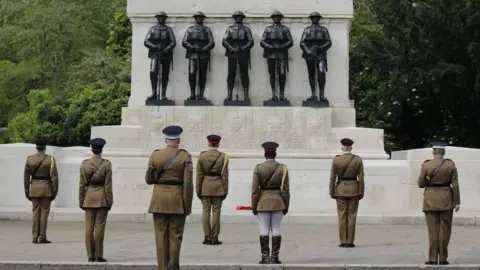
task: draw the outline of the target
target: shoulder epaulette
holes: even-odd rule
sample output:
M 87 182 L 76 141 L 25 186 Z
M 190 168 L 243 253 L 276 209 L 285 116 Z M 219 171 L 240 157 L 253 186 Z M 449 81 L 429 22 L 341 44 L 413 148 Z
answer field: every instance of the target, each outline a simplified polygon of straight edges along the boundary
M 451 161 L 455 166 L 455 163 L 452 159 L 446 158 L 446 160 Z
M 342 155 L 336 155 L 335 158 L 340 156 Z
M 160 150 L 161 149 L 156 149 L 152 152 L 156 152 Z
M 422 164 L 422 165 L 426 163 L 427 162 L 431 161 L 432 160 L 429 159 L 425 160 Z
M 202 154 L 208 151 L 203 151 L 199 153 Z

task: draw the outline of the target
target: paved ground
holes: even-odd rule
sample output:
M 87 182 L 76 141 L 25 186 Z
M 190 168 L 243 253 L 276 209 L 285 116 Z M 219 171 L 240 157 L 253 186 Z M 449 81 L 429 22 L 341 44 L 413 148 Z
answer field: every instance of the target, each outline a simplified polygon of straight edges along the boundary
M 426 226 L 358 226 L 356 243 L 357 249 L 338 249 L 337 227 L 333 225 L 288 225 L 283 228 L 284 240 L 280 255 L 283 263 L 292 264 L 421 264 L 425 260 L 428 242 Z M 30 222 L 20 221 L 0 221 L 0 261 L 16 261 L 85 262 L 86 258 L 83 237 L 83 223 L 50 222 L 48 230 L 48 237 L 53 243 L 49 245 L 32 245 L 30 233 Z M 200 224 L 187 224 L 182 250 L 181 263 L 203 263 L 207 264 L 226 263 L 242 264 L 255 263 L 259 261 L 258 227 L 250 224 L 224 224 L 220 236 L 224 244 L 220 246 L 202 246 L 203 234 Z M 120 223 L 108 223 L 105 243 L 105 256 L 111 263 L 155 263 L 155 250 L 152 224 Z M 479 227 L 460 226 L 454 227 L 450 247 L 450 263 L 455 264 L 480 264 Z

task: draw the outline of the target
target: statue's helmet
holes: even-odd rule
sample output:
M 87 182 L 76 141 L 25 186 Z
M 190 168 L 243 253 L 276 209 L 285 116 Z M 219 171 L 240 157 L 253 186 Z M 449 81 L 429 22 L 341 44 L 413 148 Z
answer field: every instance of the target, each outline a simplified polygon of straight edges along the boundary
M 195 13 L 194 14 L 192 17 L 201 17 L 205 18 L 206 17 L 204 13 L 199 11 Z
M 231 16 L 234 17 L 246 17 L 243 12 L 239 11 L 237 11 Z
M 158 12 L 155 16 L 156 18 L 160 17 L 164 17 L 167 18 L 168 16 L 165 12 L 162 11 Z
M 274 11 L 271 15 L 270 17 L 272 18 L 275 17 L 279 16 L 279 17 L 283 18 L 284 16 L 282 13 L 278 11 Z
M 314 17 L 318 18 L 322 18 L 323 16 L 318 12 L 315 11 L 313 12 L 309 15 L 309 18 L 314 18 Z

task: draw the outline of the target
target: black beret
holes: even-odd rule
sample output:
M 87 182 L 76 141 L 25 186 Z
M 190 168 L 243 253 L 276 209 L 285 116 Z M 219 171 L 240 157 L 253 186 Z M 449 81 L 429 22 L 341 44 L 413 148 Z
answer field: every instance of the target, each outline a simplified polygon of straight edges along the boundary
M 343 138 L 344 139 L 340 140 L 340 143 L 344 146 L 350 146 L 354 144 L 353 140 L 352 140 L 348 138 Z

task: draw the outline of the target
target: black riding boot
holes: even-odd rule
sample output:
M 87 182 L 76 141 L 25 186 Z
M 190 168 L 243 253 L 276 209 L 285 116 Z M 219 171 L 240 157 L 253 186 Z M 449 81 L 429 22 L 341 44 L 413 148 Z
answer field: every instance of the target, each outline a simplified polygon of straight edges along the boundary
M 260 243 L 262 258 L 259 264 L 270 264 L 270 256 L 269 240 L 269 236 L 260 236 Z
M 250 100 L 249 95 L 249 90 L 250 89 L 246 88 L 244 90 L 244 99 L 245 101 L 249 101 Z
M 279 259 L 279 253 L 281 245 L 281 236 L 272 236 L 272 244 L 271 263 L 274 264 L 282 264 L 282 263 Z
M 230 86 L 227 91 L 227 98 L 226 96 L 225 100 L 232 100 L 233 88 L 234 87 L 230 88 Z
M 157 85 L 158 81 L 157 74 L 153 73 L 150 73 L 151 85 L 152 91 L 152 95 L 147 97 L 147 100 L 156 100 L 157 98 Z

